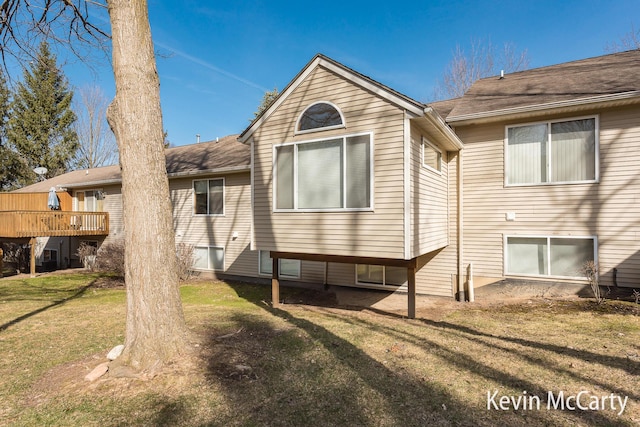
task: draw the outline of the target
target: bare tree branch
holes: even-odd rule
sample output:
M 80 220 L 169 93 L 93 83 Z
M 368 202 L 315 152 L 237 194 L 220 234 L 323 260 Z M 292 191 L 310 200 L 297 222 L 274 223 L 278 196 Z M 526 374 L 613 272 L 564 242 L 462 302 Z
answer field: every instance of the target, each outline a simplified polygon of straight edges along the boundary
M 12 58 L 23 64 L 33 59 L 38 45 L 44 40 L 64 46 L 80 59 L 85 60 L 97 52 L 107 52 L 106 48 L 110 35 L 108 29 L 108 19 L 103 20 L 93 19 L 92 12 L 99 11 L 106 12 L 106 3 L 92 0 L 3 0 L 0 6 L 0 59 L 5 70 L 9 70 L 8 59 Z
M 433 100 L 447 99 L 461 97 L 476 80 L 498 74 L 502 69 L 506 72 L 512 72 L 524 70 L 529 67 L 529 58 L 526 50 L 518 52 L 512 43 L 505 43 L 500 51 L 489 41 L 472 40 L 468 53 L 458 44 L 453 52 L 453 56 L 436 87 L 433 96 Z
M 636 29 L 634 24 L 631 24 L 631 28 L 629 32 L 622 36 L 618 42 L 608 43 L 605 47 L 605 52 L 610 53 L 614 53 L 629 50 L 640 49 L 640 29 Z

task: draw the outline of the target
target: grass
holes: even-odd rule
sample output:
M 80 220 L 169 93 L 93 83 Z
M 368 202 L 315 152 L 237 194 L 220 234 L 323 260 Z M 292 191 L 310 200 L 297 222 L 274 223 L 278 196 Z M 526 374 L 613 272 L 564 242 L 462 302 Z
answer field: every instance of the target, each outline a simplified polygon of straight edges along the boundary
M 190 363 L 178 364 L 152 380 L 114 379 L 107 376 L 91 384 L 82 377 L 101 362 L 112 347 L 124 341 L 125 290 L 96 287 L 97 275 L 44 276 L 33 279 L 5 278 L 0 281 L 0 425 L 129 426 L 271 426 L 578 425 L 638 425 L 640 421 L 640 305 L 610 301 L 601 306 L 586 300 L 537 300 L 512 304 L 441 304 L 438 311 L 421 311 L 414 321 L 393 313 L 382 314 L 371 310 L 334 308 L 326 296 L 298 290 L 283 289 L 287 300 L 302 300 L 307 304 L 287 304 L 275 310 L 268 305 L 270 289 L 258 285 L 200 281 L 181 286 L 186 319 L 198 340 L 198 351 Z M 622 415 L 612 410 L 546 410 L 547 391 L 575 394 L 583 390 L 598 396 L 614 394 L 630 398 Z M 541 410 L 487 410 L 487 393 L 498 390 L 500 396 L 541 396 Z

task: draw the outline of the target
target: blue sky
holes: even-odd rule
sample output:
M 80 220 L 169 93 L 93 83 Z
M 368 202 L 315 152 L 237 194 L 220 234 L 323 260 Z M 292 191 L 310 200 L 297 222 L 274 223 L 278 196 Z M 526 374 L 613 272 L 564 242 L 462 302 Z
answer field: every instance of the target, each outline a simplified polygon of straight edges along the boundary
M 532 68 L 605 54 L 606 43 L 616 42 L 634 26 L 640 29 L 640 0 L 576 1 L 417 1 L 413 2 L 375 1 L 253 1 L 149 0 L 149 10 L 160 78 L 164 125 L 173 146 L 194 143 L 198 133 L 203 141 L 240 132 L 248 125 L 266 90 L 281 89 L 318 53 L 322 53 L 416 100 L 428 101 L 456 46 L 468 47 L 472 40 L 489 40 L 496 46 L 510 41 L 519 50 L 527 50 Z M 102 59 L 90 69 L 76 60 L 62 66 L 72 86 L 100 85 L 110 99 L 114 93 L 113 75 L 107 60 Z

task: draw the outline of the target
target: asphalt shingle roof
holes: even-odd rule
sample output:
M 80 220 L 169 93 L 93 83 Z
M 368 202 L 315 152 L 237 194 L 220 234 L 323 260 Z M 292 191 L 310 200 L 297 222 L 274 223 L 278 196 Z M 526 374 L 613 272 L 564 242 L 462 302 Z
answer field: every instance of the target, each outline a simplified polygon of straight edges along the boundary
M 238 135 L 230 135 L 216 140 L 166 149 L 167 174 L 185 175 L 247 168 L 250 168 L 250 146 L 237 142 Z M 121 174 L 119 165 L 114 165 L 98 168 L 77 170 L 16 190 L 18 192 L 46 192 L 52 187 L 61 186 L 59 187 L 85 185 L 90 186 L 94 183 L 117 183 L 121 181 Z
M 633 50 L 513 73 L 507 74 L 502 79 L 498 76 L 482 79 L 475 82 L 462 98 L 458 99 L 455 106 L 447 116 L 448 119 L 465 116 L 524 107 L 542 105 L 565 101 L 594 98 L 601 96 L 640 91 L 640 50 Z

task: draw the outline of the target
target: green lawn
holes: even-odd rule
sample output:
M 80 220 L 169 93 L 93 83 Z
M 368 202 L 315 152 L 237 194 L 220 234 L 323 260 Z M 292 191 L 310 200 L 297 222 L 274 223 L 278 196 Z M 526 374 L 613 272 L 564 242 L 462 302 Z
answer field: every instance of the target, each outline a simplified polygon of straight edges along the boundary
M 124 340 L 125 290 L 92 286 L 98 275 L 47 275 L 33 279 L 7 278 L 0 280 L 0 425 L 33 426 L 125 426 L 129 425 L 168 426 L 328 426 L 639 425 L 640 417 L 640 305 L 610 301 L 600 307 L 587 300 L 536 300 L 515 304 L 450 304 L 435 317 L 423 311 L 415 321 L 367 310 L 350 310 L 326 306 L 330 299 L 299 290 L 283 289 L 284 298 L 304 301 L 309 304 L 286 304 L 276 311 L 269 306 L 270 289 L 259 285 L 198 281 L 181 286 L 186 319 L 198 340 L 197 357 L 176 365 L 152 380 L 103 378 L 91 384 L 82 377 L 101 362 L 110 349 Z M 581 403 L 590 405 L 597 395 L 599 408 L 579 410 L 547 408 L 562 391 L 565 398 L 582 392 Z M 528 403 L 519 409 L 494 407 L 501 398 Z M 611 395 L 628 398 L 624 411 L 611 407 Z

